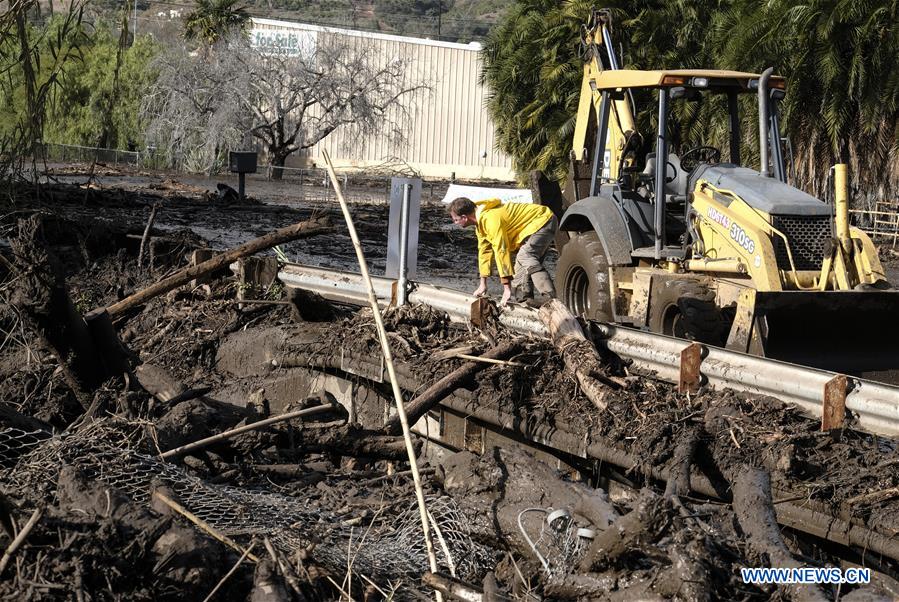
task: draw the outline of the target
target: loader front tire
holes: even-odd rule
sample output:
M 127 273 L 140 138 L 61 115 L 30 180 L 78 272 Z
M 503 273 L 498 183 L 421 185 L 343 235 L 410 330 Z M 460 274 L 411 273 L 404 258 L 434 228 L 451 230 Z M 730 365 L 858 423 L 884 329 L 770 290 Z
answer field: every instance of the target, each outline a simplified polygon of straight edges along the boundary
M 571 237 L 562 249 L 558 262 L 556 276 L 556 285 L 562 301 L 574 314 L 601 321 L 611 321 L 613 316 L 610 293 L 608 261 L 602 244 L 595 232 L 571 233 Z
M 725 322 L 720 309 L 715 305 L 715 293 L 698 281 L 688 280 L 667 280 L 660 289 L 655 290 L 650 301 L 649 327 L 653 332 L 713 345 L 722 345 L 725 331 Z

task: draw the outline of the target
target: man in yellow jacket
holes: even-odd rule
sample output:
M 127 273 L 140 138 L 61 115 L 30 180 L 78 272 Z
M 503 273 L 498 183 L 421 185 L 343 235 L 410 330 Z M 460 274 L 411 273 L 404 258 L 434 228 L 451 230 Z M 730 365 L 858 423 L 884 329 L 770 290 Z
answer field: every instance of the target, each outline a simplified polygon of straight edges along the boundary
M 452 201 L 448 207 L 454 223 L 462 227 L 475 226 L 478 243 L 480 286 L 473 292 L 477 297 L 487 293 L 487 279 L 491 273 L 494 260 L 503 286 L 502 306 L 512 297 L 513 286 L 520 301 L 533 296 L 532 281 L 538 291 L 549 297 L 555 297 L 555 289 L 551 278 L 543 264 L 544 256 L 558 229 L 558 220 L 547 206 L 523 203 L 503 203 L 498 199 L 491 199 L 475 202 L 463 197 Z M 515 260 L 513 269 L 512 256 L 516 252 Z

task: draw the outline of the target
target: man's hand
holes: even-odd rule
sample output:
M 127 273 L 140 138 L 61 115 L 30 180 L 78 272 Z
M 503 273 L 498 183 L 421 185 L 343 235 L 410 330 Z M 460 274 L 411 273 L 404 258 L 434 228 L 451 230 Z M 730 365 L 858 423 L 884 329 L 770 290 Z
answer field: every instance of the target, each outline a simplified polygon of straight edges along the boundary
M 488 284 L 487 286 L 487 277 L 481 276 L 480 279 L 480 284 L 478 288 L 472 294 L 477 297 L 485 296 L 487 293 Z
M 508 303 L 512 296 L 512 288 L 508 285 L 504 285 L 502 297 L 500 302 L 500 306 L 504 306 Z

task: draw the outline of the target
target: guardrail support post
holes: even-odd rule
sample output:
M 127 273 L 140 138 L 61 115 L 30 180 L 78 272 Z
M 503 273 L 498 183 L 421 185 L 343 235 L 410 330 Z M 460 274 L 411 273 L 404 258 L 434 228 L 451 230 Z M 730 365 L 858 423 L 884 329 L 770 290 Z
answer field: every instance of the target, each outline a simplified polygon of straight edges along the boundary
M 826 383 L 824 387 L 823 398 L 821 431 L 827 431 L 844 427 L 845 411 L 845 407 L 848 385 L 848 379 L 846 375 L 838 374 Z
M 678 387 L 678 393 L 685 393 L 696 394 L 699 390 L 701 383 L 701 375 L 700 370 L 702 359 L 702 345 L 694 342 L 682 350 L 680 354 L 680 367 Z
M 470 305 L 470 321 L 475 327 L 483 329 L 490 314 L 491 308 L 489 300 L 485 297 L 479 297 Z

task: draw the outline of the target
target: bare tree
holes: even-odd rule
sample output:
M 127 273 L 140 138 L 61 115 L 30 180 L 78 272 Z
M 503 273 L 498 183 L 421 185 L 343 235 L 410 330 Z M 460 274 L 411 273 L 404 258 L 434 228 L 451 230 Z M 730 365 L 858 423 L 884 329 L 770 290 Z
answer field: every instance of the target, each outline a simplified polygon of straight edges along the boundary
M 204 171 L 213 174 L 220 165 L 224 150 L 234 146 L 241 140 L 239 99 L 234 94 L 232 76 L 229 72 L 230 59 L 222 60 L 226 55 L 222 52 L 210 52 L 202 56 L 190 52 L 186 45 L 175 45 L 159 55 L 152 65 L 160 72 L 156 85 L 149 90 L 142 105 L 143 116 L 149 125 L 145 135 L 148 144 L 156 147 L 160 155 L 168 158 L 172 168 L 179 166 L 192 171 Z
M 290 48 L 255 45 L 241 37 L 234 37 L 204 58 L 195 56 L 170 57 L 162 64 L 156 101 L 149 103 L 156 134 L 168 132 L 168 149 L 185 151 L 184 145 L 190 139 L 194 153 L 198 151 L 196 144 L 202 143 L 207 160 L 243 136 L 251 136 L 260 142 L 274 169 L 272 176 L 279 179 L 286 160 L 292 154 L 311 147 L 339 128 L 345 128 L 357 142 L 376 132 L 395 142 L 402 141 L 416 93 L 426 89 L 412 73 L 412 66 L 406 59 L 392 58 L 375 51 L 367 39 L 319 33 Z

